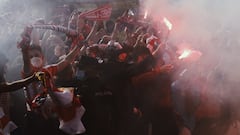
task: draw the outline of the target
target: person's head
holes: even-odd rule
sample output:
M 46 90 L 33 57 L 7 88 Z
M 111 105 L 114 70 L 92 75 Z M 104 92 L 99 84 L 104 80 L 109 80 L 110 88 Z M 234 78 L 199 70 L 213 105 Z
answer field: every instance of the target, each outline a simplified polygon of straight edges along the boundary
M 63 47 L 65 45 L 63 40 L 60 34 L 61 33 L 54 32 L 52 33 L 50 33 L 52 34 L 48 37 L 47 42 L 49 45 L 50 46 L 62 45 Z
M 68 24 L 68 28 L 72 29 L 76 29 L 77 28 L 77 24 L 78 16 L 80 13 L 79 11 L 73 11 L 71 15 L 70 16 Z
M 4 81 L 5 81 L 5 77 L 4 76 L 6 72 L 6 65 L 8 61 L 5 55 L 4 54 L 0 52 L 0 83 Z
M 38 45 L 31 45 L 29 49 L 29 56 L 31 64 L 33 67 L 40 68 L 44 66 L 44 55 L 43 55 L 41 47 Z
M 105 28 L 107 32 L 108 33 L 112 33 L 114 28 L 115 24 L 112 20 L 108 20 L 110 21 L 107 21 L 105 26 L 107 27 Z
M 94 58 L 96 58 L 98 55 L 100 51 L 99 47 L 97 45 L 93 45 L 93 46 L 87 48 L 86 52 L 87 56 Z
M 66 51 L 65 46 L 60 45 L 56 45 L 58 46 L 55 46 L 54 51 L 54 55 L 58 57 L 59 57 L 66 54 Z
M 135 62 L 139 63 L 143 61 L 143 60 L 149 56 L 151 56 L 151 54 L 148 48 L 147 48 L 143 46 L 139 46 L 135 48 L 134 47 L 133 56 L 135 60 Z

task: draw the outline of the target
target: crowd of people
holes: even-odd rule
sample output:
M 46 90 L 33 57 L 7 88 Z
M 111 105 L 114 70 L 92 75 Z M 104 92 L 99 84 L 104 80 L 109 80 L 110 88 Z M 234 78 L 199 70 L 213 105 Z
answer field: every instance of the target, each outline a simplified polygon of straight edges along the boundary
M 5 81 L 5 74 L 7 59 L 1 53 L 0 60 L 0 134 L 27 135 L 146 135 L 214 135 L 227 134 L 233 123 L 238 124 L 238 114 L 229 103 L 224 101 L 219 92 L 219 98 L 215 99 L 211 99 L 211 92 L 207 86 L 211 82 L 209 78 L 218 76 L 224 81 L 224 77 L 221 78 L 217 72 L 211 72 L 212 74 L 202 75 L 200 67 L 201 61 L 188 62 L 184 60 L 179 60 L 176 47 L 166 42 L 169 31 L 165 25 L 155 25 L 153 20 L 137 14 L 133 14 L 131 10 L 127 10 L 121 16 L 102 21 L 96 21 L 87 19 L 81 14 L 84 14 L 76 9 L 65 13 L 63 16 L 53 19 L 48 23 L 43 19 L 39 19 L 34 22 L 34 25 L 49 25 L 62 26 L 77 32 L 77 35 L 46 29 L 39 29 L 28 26 L 24 28 L 17 46 L 21 51 L 22 65 L 23 65 L 21 73 L 23 79 L 9 83 Z M 8 93 L 19 89 L 24 88 L 27 110 L 24 116 L 24 122 L 20 125 L 15 125 L 9 115 L 9 107 L 6 103 Z

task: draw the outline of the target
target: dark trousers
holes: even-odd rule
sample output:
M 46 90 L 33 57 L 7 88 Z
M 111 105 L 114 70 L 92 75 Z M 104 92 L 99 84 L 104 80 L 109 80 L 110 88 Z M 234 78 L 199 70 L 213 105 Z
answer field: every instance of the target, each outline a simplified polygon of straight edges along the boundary
M 68 135 L 58 129 L 59 124 L 58 120 L 55 118 L 46 119 L 42 116 L 34 112 L 27 112 L 24 118 L 23 134 L 26 135 Z

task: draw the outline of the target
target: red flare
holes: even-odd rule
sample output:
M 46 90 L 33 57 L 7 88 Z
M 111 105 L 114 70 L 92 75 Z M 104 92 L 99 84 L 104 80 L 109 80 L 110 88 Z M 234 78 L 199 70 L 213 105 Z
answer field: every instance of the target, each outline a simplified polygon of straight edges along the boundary
M 172 24 L 165 16 L 163 20 L 163 21 L 170 31 L 172 28 Z

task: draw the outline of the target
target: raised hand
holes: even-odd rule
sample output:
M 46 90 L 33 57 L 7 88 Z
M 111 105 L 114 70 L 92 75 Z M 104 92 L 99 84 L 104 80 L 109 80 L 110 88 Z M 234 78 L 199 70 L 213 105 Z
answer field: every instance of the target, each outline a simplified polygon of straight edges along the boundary
M 35 78 L 39 81 L 43 81 L 45 77 L 45 73 L 43 72 L 36 72 L 35 74 Z
M 40 81 L 41 81 L 44 87 L 51 87 L 49 81 L 50 76 L 49 73 L 45 72 L 37 72 L 36 71 L 35 76 L 39 82 Z
M 22 31 L 21 36 L 22 40 L 16 44 L 19 44 L 17 46 L 18 48 L 22 48 L 22 49 L 26 47 L 26 46 L 30 44 L 31 39 L 30 36 L 33 28 L 29 26 L 27 26 L 26 28 L 25 26 L 23 33 Z

